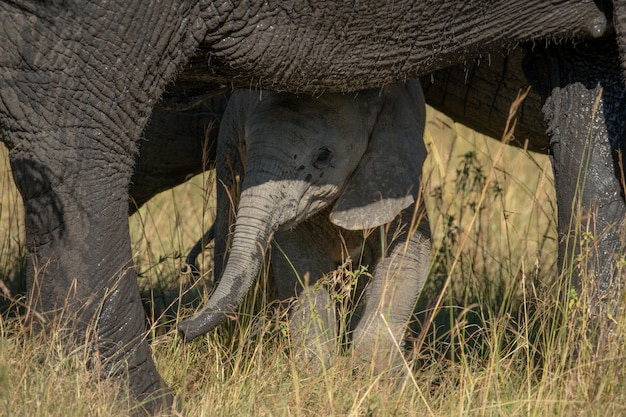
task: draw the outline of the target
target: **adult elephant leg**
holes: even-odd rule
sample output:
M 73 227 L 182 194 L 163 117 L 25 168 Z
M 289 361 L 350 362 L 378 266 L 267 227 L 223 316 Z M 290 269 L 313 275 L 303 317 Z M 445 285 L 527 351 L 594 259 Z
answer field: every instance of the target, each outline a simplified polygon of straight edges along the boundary
M 222 93 L 203 100 L 191 108 L 180 110 L 155 107 L 139 142 L 139 155 L 135 165 L 131 182 L 129 211 L 131 215 L 148 200 L 158 193 L 181 184 L 193 176 L 213 167 L 215 163 L 217 136 L 221 118 L 224 112 L 229 94 Z
M 621 63 L 622 72 L 626 77 L 626 0 L 613 0 L 613 23 L 617 36 L 617 40 Z
M 591 291 L 589 300 L 592 313 L 604 320 L 606 313 L 614 313 L 621 288 L 620 262 L 624 254 L 624 236 L 623 231 L 626 208 L 624 200 L 622 153 L 626 144 L 626 92 L 615 42 L 607 40 L 557 46 L 530 52 L 525 59 L 525 72 L 544 100 L 543 111 L 549 128 L 551 157 L 554 173 L 558 208 L 559 262 L 564 271 L 573 271 L 573 282 L 579 290 L 583 287 L 583 280 L 588 278 Z
M 18 147 L 9 153 L 14 178 L 24 200 L 27 244 L 29 253 L 27 288 L 31 305 L 36 311 L 43 312 L 46 319 L 57 321 L 59 329 L 67 329 L 66 340 L 68 348 L 87 343 L 100 360 L 102 376 L 128 376 L 129 387 L 139 400 L 160 399 L 150 407 L 160 408 L 171 401 L 169 391 L 159 375 L 151 358 L 145 334 L 145 318 L 140 299 L 131 257 L 128 224 L 125 220 L 128 212 L 127 187 L 131 172 L 133 153 L 115 153 L 118 163 L 113 164 L 104 159 L 80 158 L 69 148 L 58 154 L 76 156 L 44 165 L 38 162 L 36 149 L 25 150 Z M 67 137 L 75 137 L 73 133 L 67 131 Z M 100 204 L 106 198 L 109 204 Z
M 0 55 L 0 137 L 9 148 L 12 168 L 25 205 L 27 242 L 31 261 L 28 286 L 31 304 L 48 318 L 62 320 L 62 329 L 68 329 L 67 350 L 76 351 L 76 343 L 90 342 L 91 362 L 106 375 L 118 376 L 129 382 L 131 392 L 141 400 L 154 396 L 167 402 L 171 400 L 148 352 L 143 314 L 131 258 L 128 225 L 128 190 L 139 137 L 154 104 L 177 69 L 195 49 L 207 30 L 196 2 L 161 2 L 159 7 L 148 2 L 109 2 L 87 3 L 78 8 L 68 2 L 45 2 L 33 7 L 13 2 L 0 2 L 0 42 L 4 51 Z M 160 401 L 153 401 L 149 407 L 160 407 Z

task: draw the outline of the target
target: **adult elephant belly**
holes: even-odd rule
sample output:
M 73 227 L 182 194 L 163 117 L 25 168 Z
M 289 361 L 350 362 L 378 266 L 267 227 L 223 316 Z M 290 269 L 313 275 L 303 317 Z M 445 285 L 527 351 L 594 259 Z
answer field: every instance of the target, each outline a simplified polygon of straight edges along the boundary
M 514 138 L 509 144 L 540 153 L 548 153 L 547 125 L 542 112 L 542 99 L 537 90 L 532 88 L 528 91 L 529 83 L 523 69 L 523 60 L 527 47 L 521 46 L 504 52 L 498 52 L 423 76 L 420 80 L 424 90 L 426 100 L 429 105 L 460 123 L 490 137 L 498 139 L 502 137 L 511 116 L 510 111 L 511 104 L 520 93 L 528 92 L 512 120 L 515 124 Z
M 179 84 L 197 86 L 203 84 L 213 86 L 225 83 L 247 88 L 251 87 L 282 91 L 317 93 L 324 91 L 354 91 L 402 81 L 455 65 L 502 48 L 509 48 L 522 42 L 602 37 L 611 31 L 608 6 L 591 0 L 559 2 L 538 0 L 504 1 L 473 0 L 461 2 L 445 1 L 436 5 L 403 1 L 380 7 L 379 1 L 371 0 L 354 4 L 348 2 L 332 3 L 333 18 L 328 18 L 329 1 L 312 1 L 296 7 L 290 2 L 267 5 L 273 9 L 270 15 L 260 10 L 251 25 L 226 25 L 217 33 L 209 33 L 179 78 Z M 303 38 L 314 41 L 303 44 L 293 40 Z M 289 65 L 284 65 L 285 55 L 289 57 Z

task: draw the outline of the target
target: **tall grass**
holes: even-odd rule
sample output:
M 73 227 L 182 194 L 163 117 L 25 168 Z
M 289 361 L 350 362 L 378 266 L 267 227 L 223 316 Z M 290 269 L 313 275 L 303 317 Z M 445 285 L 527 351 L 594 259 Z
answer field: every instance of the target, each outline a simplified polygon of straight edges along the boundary
M 595 338 L 584 331 L 585 305 L 564 298 L 554 289 L 557 281 L 554 195 L 548 159 L 482 137 L 429 109 L 426 140 L 431 153 L 424 168 L 425 196 L 435 244 L 429 284 L 420 298 L 411 339 L 413 349 L 407 359 L 412 371 L 398 380 L 354 373 L 349 357 L 339 357 L 334 365 L 315 375 L 299 372 L 287 344 L 285 315 L 273 304 L 262 279 L 247 298 L 240 315 L 201 339 L 185 345 L 169 327 L 188 307 L 174 303 L 181 293 L 205 294 L 210 285 L 211 265 L 209 255 L 203 262 L 204 277 L 197 282 L 183 272 L 185 254 L 213 220 L 214 184 L 210 172 L 154 199 L 130 219 L 133 250 L 150 325 L 153 355 L 160 371 L 177 396 L 177 415 L 266 416 L 506 415 L 620 415 L 626 412 L 626 376 L 623 370 L 625 317 L 614 317 L 613 333 L 600 353 L 593 348 Z M 117 381 L 97 382 L 87 370 L 85 354 L 64 352 L 53 335 L 30 334 L 23 329 L 21 320 L 7 313 L 14 310 L 4 307 L 0 321 L 0 415 L 126 415 L 132 412 L 132 402 L 119 401 Z M 19 302 L 20 289 L 8 284 L 23 277 L 24 262 L 23 235 L 18 195 L 10 183 L 7 162 L 0 162 L 0 282 L 11 291 L 10 300 Z

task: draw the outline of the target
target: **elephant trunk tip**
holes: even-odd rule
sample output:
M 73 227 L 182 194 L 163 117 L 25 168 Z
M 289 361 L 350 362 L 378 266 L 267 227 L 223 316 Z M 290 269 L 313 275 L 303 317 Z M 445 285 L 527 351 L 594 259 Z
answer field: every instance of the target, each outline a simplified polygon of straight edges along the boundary
M 205 312 L 201 311 L 193 316 L 180 322 L 177 327 L 178 332 L 184 342 L 189 342 L 194 339 L 205 334 L 213 329 L 223 322 L 226 317 L 224 313 L 220 312 Z

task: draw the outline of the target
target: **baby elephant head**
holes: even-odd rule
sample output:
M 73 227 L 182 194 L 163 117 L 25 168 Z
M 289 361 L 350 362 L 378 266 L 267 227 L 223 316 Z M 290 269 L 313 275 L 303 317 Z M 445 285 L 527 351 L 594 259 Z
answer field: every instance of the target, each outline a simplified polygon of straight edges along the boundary
M 223 119 L 218 141 L 217 186 L 233 186 L 233 173 L 243 177 L 230 253 L 222 278 L 209 302 L 196 316 L 181 322 L 179 329 L 188 341 L 212 329 L 237 308 L 252 285 L 260 267 L 267 245 L 275 231 L 284 228 L 291 228 L 325 208 L 330 208 L 330 219 L 335 225 L 352 230 L 373 228 L 391 221 L 402 210 L 412 204 L 418 191 L 422 165 L 426 155 L 423 139 L 425 112 L 424 98 L 418 81 L 348 94 L 325 94 L 317 97 L 260 91 L 239 90 L 233 94 Z M 218 193 L 218 217 L 225 216 L 224 212 Z M 216 271 L 221 270 L 221 264 L 216 260 Z

